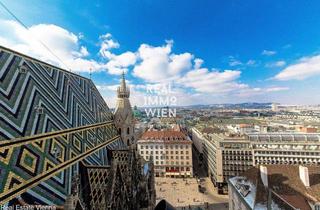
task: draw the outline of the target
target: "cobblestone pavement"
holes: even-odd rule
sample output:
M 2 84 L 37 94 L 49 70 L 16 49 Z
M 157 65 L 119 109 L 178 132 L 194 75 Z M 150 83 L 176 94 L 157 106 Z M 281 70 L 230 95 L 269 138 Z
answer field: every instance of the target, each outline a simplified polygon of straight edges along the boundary
M 172 205 L 178 209 L 182 209 L 189 210 L 187 209 L 219 210 L 228 210 L 228 195 L 218 195 L 215 191 L 213 185 L 209 179 L 210 178 L 205 178 L 201 185 L 206 188 L 205 193 L 199 192 L 198 187 L 198 183 L 196 178 L 188 178 L 184 179 L 180 178 L 173 178 L 155 177 L 156 187 L 157 203 L 162 199 L 164 199 Z

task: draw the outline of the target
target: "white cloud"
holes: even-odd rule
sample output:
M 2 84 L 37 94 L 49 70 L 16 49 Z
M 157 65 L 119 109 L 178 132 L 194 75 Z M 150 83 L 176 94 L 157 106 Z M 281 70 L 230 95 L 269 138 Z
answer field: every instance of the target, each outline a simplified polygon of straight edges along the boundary
M 285 45 L 281 48 L 286 49 L 291 48 L 293 46 L 291 44 L 287 44 Z
M 110 53 L 110 58 L 106 65 L 105 64 L 107 71 L 108 69 L 108 73 L 112 74 L 119 75 L 123 72 L 127 73 L 128 69 L 128 67 L 134 65 L 136 62 L 136 55 L 133 53 L 129 51 L 126 52 L 119 55 L 117 55 Z
M 256 61 L 251 59 L 247 61 L 246 65 L 251 66 L 255 65 L 256 63 Z
M 282 67 L 286 65 L 286 62 L 282 60 L 279 60 L 279 61 L 268 63 L 267 62 L 266 67 L 271 68 L 278 67 Z
M 242 63 L 240 61 L 236 60 L 232 61 L 230 61 L 229 64 L 231 66 L 235 66 L 242 65 Z
M 98 38 L 100 38 L 102 40 L 100 52 L 101 55 L 106 56 L 105 53 L 105 52 L 115 48 L 119 48 L 120 46 L 120 44 L 116 41 L 112 39 L 112 35 L 110 33 L 106 33 L 108 34 L 102 35 Z
M 254 87 L 256 88 L 245 88 L 240 90 L 236 95 L 240 97 L 247 98 L 259 95 L 264 95 L 269 93 L 269 94 L 273 92 L 279 92 L 289 90 L 289 88 L 287 87 L 280 87 L 274 86 L 272 87 L 260 88 Z
M 257 63 L 256 60 L 250 59 L 246 62 L 242 62 L 241 60 L 237 59 L 233 56 L 229 56 L 228 59 L 229 57 L 229 66 L 233 67 L 238 66 L 239 66 L 238 68 L 242 67 L 246 67 L 250 66 L 248 67 L 256 66 Z
M 236 81 L 240 76 L 241 72 L 237 70 L 226 70 L 222 72 L 214 71 L 210 71 L 206 68 L 199 68 L 188 72 L 185 76 L 178 80 L 177 82 L 183 86 L 192 88 L 199 92 L 206 93 L 225 93 L 247 87 L 246 84 L 239 83 Z
M 81 56 L 85 57 L 89 55 L 89 53 L 86 47 L 82 46 L 81 45 L 80 50 Z
M 217 70 L 201 67 L 204 62 L 202 59 L 194 57 L 191 53 L 187 52 L 176 54 L 172 52 L 173 41 L 167 41 L 163 46 L 154 46 L 146 44 L 141 44 L 137 51 L 129 51 L 118 54 L 113 53 L 112 50 L 120 47 L 119 43 L 113 39 L 112 35 L 108 33 L 99 37 L 100 39 L 100 49 L 98 54 L 103 61 L 99 62 L 88 58 L 90 54 L 87 47 L 81 44 L 81 39 L 85 36 L 81 33 L 77 35 L 59 26 L 50 24 L 43 24 L 33 25 L 27 30 L 13 20 L 0 20 L 0 44 L 44 61 L 66 68 L 63 63 L 65 63 L 73 70 L 80 71 L 98 71 L 106 69 L 109 74 L 119 75 L 123 71 L 127 72 L 132 69 L 132 75 L 141 79 L 147 84 L 129 84 L 132 88 L 131 95 L 132 105 L 142 105 L 147 85 L 156 85 L 160 82 L 175 82 L 174 93 L 177 96 L 179 105 L 210 102 L 211 104 L 215 100 L 231 100 L 236 96 L 240 97 L 286 90 L 286 87 L 273 87 L 263 88 L 251 87 L 247 84 L 240 82 L 241 71 L 237 70 Z M 109 105 L 115 104 L 116 90 L 118 84 L 106 86 L 97 86 L 104 95 Z M 319 58 L 314 57 L 301 60 L 300 63 L 294 65 L 308 65 L 310 74 L 319 73 Z M 233 58 L 230 61 L 230 65 L 242 67 L 248 65 L 254 65 L 257 63 L 253 59 L 243 63 Z M 63 62 L 59 61 L 42 46 L 37 39 L 43 41 Z M 295 68 L 293 64 L 287 68 L 276 76 L 279 79 L 287 78 L 283 75 L 289 73 L 292 75 L 290 67 Z M 210 100 L 207 99 L 209 94 Z
M 267 93 L 268 92 L 275 92 L 289 90 L 289 87 L 270 87 L 265 89 Z
M 227 93 L 244 88 L 248 88 L 248 85 L 237 82 L 237 80 L 240 77 L 241 71 L 237 70 L 229 70 L 219 71 L 215 70 L 210 72 L 207 68 L 201 68 L 202 61 L 196 61 L 193 70 L 189 71 L 184 75 L 180 79 L 176 80 L 176 83 L 188 88 L 192 88 L 196 91 L 202 93 L 209 93 L 218 94 Z
M 275 51 L 269 50 L 263 50 L 261 54 L 263 55 L 270 56 L 274 55 L 278 52 Z
M 320 55 L 314 55 L 316 56 L 302 58 L 295 64 L 290 65 L 284 69 L 274 77 L 274 79 L 279 80 L 284 80 L 282 81 L 289 80 L 302 80 L 313 76 L 317 76 L 320 75 Z
M 50 24 L 40 24 L 31 26 L 28 31 L 18 23 L 16 21 L 0 19 L 0 44 L 7 47 L 52 64 L 57 65 L 63 68 L 70 68 L 75 71 L 89 71 L 90 67 L 93 71 L 102 70 L 103 66 L 99 63 L 91 59 L 84 58 L 89 55 L 87 48 L 79 43 L 79 39 L 80 37 L 69 31 L 56 25 Z M 45 43 L 60 60 L 50 53 L 39 41 L 40 40 Z
M 234 57 L 233 56 L 229 56 L 229 65 L 233 67 L 234 66 L 244 65 L 243 64 L 240 60 L 238 60 Z
M 120 45 L 117 41 L 113 40 L 112 36 L 109 32 L 107 34 L 100 36 L 101 43 L 99 53 L 101 56 L 107 60 L 107 62 L 105 66 L 109 74 L 118 75 L 119 75 L 123 72 L 127 72 L 128 71 L 128 67 L 134 65 L 136 62 L 136 58 L 137 60 L 135 53 L 128 51 L 121 54 L 117 55 L 111 52 L 112 49 L 121 47 L 120 46 Z
M 196 58 L 194 61 L 194 67 L 195 69 L 199 69 L 203 63 L 204 61 L 202 59 Z
M 172 80 L 178 78 L 182 72 L 186 71 L 191 69 L 192 63 L 193 55 L 189 53 L 175 54 L 171 53 L 171 50 L 173 43 L 172 41 L 167 41 L 165 45 L 157 47 L 151 46 L 146 44 L 142 44 L 139 48 L 137 52 L 140 62 L 136 64 L 133 70 L 133 75 L 137 77 L 141 78 L 149 82 L 157 82 L 167 80 Z

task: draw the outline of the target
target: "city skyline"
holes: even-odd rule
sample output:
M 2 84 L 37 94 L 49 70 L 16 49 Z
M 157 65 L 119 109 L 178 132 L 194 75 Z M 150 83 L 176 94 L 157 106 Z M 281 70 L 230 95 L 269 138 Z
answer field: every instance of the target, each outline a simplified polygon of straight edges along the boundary
M 1 7 L 0 12 L 0 44 L 7 47 L 73 71 L 78 72 L 83 76 L 90 77 L 90 68 L 92 79 L 110 107 L 114 107 L 116 92 L 121 73 L 125 70 L 128 85 L 130 83 L 132 105 L 144 106 L 143 101 L 148 86 L 171 83 L 173 94 L 177 99 L 177 105 L 210 104 L 252 102 L 278 102 L 286 104 L 320 104 L 320 96 L 317 89 L 320 80 L 320 56 L 319 52 L 320 40 L 316 38 L 320 35 L 318 31 L 320 14 L 316 11 L 320 5 L 317 1 L 302 2 L 280 1 L 247 2 L 233 1 L 228 3 L 220 1 L 181 2 L 121 1 L 80 1 L 73 3 L 58 1 L 43 2 L 34 0 L 26 4 L 22 1 L 1 1 L 29 28 L 28 32 Z M 39 43 L 37 39 L 45 43 L 62 61 L 60 61 L 52 55 Z

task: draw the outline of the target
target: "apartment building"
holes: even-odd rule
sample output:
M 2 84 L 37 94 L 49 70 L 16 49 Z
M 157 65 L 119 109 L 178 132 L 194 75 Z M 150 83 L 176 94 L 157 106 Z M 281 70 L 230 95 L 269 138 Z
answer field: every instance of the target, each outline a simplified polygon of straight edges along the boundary
M 153 160 L 154 164 L 155 176 L 177 177 L 193 177 L 192 148 L 192 143 L 191 139 L 182 132 L 177 130 L 165 130 L 161 131 L 155 130 L 149 130 L 144 133 L 137 143 L 137 148 L 140 155 L 146 160 Z
M 202 140 L 203 162 L 207 169 L 208 174 L 219 193 L 225 193 L 228 191 L 227 184 L 227 180 L 232 177 L 236 176 L 256 165 L 274 165 L 278 164 L 291 165 L 297 165 L 301 164 L 308 165 L 320 165 L 320 133 L 264 133 L 255 133 L 238 136 L 228 135 L 224 133 L 203 133 L 198 130 L 203 138 L 197 138 L 197 141 Z
M 252 151 L 249 143 L 246 139 L 242 137 L 238 137 L 226 136 L 222 134 L 211 134 L 206 136 L 203 147 L 203 156 L 204 164 L 208 170 L 208 174 L 215 187 L 217 187 L 219 193 L 227 193 L 227 180 L 231 177 L 236 176 L 247 170 L 253 166 L 253 161 Z
M 269 133 L 267 134 L 248 134 L 247 137 L 249 141 L 252 148 L 253 154 L 253 165 L 270 164 L 307 164 L 311 164 L 320 165 L 320 133 Z

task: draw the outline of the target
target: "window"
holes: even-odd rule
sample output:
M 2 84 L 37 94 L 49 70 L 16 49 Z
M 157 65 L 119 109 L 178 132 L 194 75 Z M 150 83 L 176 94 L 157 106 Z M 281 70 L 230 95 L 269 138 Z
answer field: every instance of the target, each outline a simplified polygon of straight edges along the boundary
M 179 156 L 176 156 L 176 159 L 179 159 Z
M 181 151 L 181 155 L 182 154 L 185 152 Z
M 156 154 L 158 154 L 158 151 L 155 151 Z
M 179 154 L 178 150 L 177 152 L 176 150 L 176 154 Z
M 175 145 L 175 148 L 178 149 L 178 145 Z
M 186 156 L 186 159 L 189 160 L 189 156 Z
M 169 151 L 166 151 L 166 154 L 169 154 Z
M 118 130 L 121 136 L 121 128 L 118 129 Z
M 181 159 L 184 159 L 184 156 L 181 156 Z
M 159 161 L 155 161 L 156 165 L 160 164 L 159 163 Z
M 142 149 L 145 147 L 142 145 L 139 147 Z
M 148 146 L 146 146 L 146 149 L 148 149 Z
M 160 149 L 163 149 L 163 146 L 160 146 Z
M 153 151 L 150 151 L 150 154 L 153 154 Z
M 186 151 L 186 154 L 189 154 L 189 151 Z
M 127 130 L 127 134 L 130 134 L 130 128 L 128 126 Z
M 158 146 L 156 144 L 155 149 L 158 149 Z
M 173 151 L 170 151 L 170 154 L 173 154 Z
M 150 152 L 146 151 L 146 155 L 147 154 Z
M 150 146 L 150 149 L 153 149 L 153 146 Z
M 157 155 L 156 158 L 157 159 L 159 159 Z
M 141 154 L 144 154 L 144 151 L 140 151 Z

